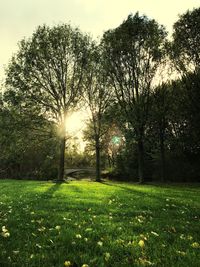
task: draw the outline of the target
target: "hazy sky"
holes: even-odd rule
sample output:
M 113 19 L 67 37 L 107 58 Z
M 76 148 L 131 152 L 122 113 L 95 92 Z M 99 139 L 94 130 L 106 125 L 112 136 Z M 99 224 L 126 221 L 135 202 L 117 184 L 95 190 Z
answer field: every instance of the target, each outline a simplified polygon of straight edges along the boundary
M 24 36 L 28 37 L 38 25 L 45 23 L 49 25 L 56 24 L 60 22 L 70 22 L 74 25 L 80 27 L 82 31 L 90 32 L 94 37 L 99 36 L 107 29 L 116 27 L 126 18 L 128 14 L 138 11 L 143 14 L 155 19 L 160 23 L 166 25 L 168 31 L 171 31 L 173 23 L 177 20 L 178 15 L 189 9 L 200 6 L 200 0 L 119 0 L 0 0 L 0 35 L 1 39 L 0 44 L 0 79 L 2 78 L 3 72 L 3 67 L 7 64 L 9 59 L 16 50 L 17 48 L 17 44 Z

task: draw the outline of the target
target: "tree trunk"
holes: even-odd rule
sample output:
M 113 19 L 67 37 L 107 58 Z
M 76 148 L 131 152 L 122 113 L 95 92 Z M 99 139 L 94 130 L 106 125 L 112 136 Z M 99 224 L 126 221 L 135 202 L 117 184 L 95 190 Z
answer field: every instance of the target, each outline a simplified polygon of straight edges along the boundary
M 101 181 L 100 172 L 100 150 L 99 139 L 97 136 L 96 141 L 95 147 L 96 149 L 96 181 L 99 182 Z
M 161 163 L 161 182 L 165 183 L 163 182 L 165 182 L 165 177 L 166 179 L 165 174 L 165 148 L 164 139 L 164 135 L 162 132 L 160 135 L 160 147 Z
M 65 157 L 65 145 L 66 141 L 65 136 L 62 136 L 60 142 L 60 156 L 59 163 L 58 178 L 59 181 L 63 181 L 64 179 L 64 173 Z
M 139 183 L 144 183 L 144 147 L 143 140 L 141 137 L 138 141 L 138 173 Z

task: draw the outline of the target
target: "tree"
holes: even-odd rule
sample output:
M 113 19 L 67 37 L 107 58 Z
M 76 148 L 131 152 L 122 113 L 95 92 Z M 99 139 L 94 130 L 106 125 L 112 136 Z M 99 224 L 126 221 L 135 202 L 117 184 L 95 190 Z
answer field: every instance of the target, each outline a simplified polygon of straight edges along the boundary
M 7 72 L 6 85 L 14 91 L 26 98 L 26 101 L 37 103 L 37 104 L 45 114 L 46 118 L 50 121 L 54 122 L 58 126 L 60 138 L 60 154 L 58 180 L 63 180 L 64 174 L 65 136 L 65 123 L 68 112 L 78 101 L 80 97 L 80 92 L 82 87 L 83 81 L 84 65 L 85 67 L 87 46 L 89 42 L 88 36 L 82 34 L 79 30 L 68 25 L 62 24 L 64 25 L 55 26 L 51 28 L 46 26 L 39 26 L 32 36 L 32 37 L 26 40 L 25 39 L 20 42 L 19 50 L 15 56 L 12 59 L 8 67 Z
M 47 179 L 54 178 L 57 172 L 56 168 L 55 159 L 57 159 L 58 155 L 57 141 L 55 128 L 53 123 L 48 121 L 42 115 L 40 109 L 38 109 L 37 105 L 30 105 L 19 95 L 15 95 L 13 91 L 6 91 L 3 95 L 0 111 L 0 145 L 1 149 L 0 162 L 0 176 L 5 177 L 22 179 L 26 178 L 39 179 Z
M 142 184 L 144 180 L 144 149 L 145 127 L 148 115 L 149 97 L 152 82 L 160 63 L 162 55 L 162 50 L 165 39 L 166 33 L 163 27 L 158 25 L 154 20 L 150 20 L 145 16 L 141 16 L 137 13 L 134 15 L 129 15 L 127 19 L 116 29 L 107 31 L 103 36 L 103 40 L 107 61 L 107 67 L 109 71 L 110 80 L 115 90 L 116 96 L 121 107 L 121 110 L 134 131 L 134 136 L 135 136 L 138 148 L 138 172 L 139 180 Z
M 165 183 L 166 177 L 166 158 L 165 154 L 166 146 L 166 138 L 169 121 L 170 111 L 171 107 L 170 88 L 170 84 L 166 83 L 163 83 L 155 88 L 154 92 L 152 94 L 152 105 L 151 110 L 152 128 L 156 131 L 153 133 L 156 133 L 156 138 L 158 135 L 161 166 L 161 181 Z
M 175 116 L 175 123 L 179 126 L 179 130 L 181 138 L 181 142 L 183 146 L 183 150 L 192 158 L 195 155 L 199 157 L 200 153 L 200 131 L 199 127 L 200 113 L 199 100 L 200 102 L 200 93 L 199 89 L 200 85 L 200 73 L 196 72 L 197 73 L 188 73 L 187 76 L 183 76 L 182 79 L 178 80 L 173 83 L 173 87 L 174 95 L 173 93 L 174 100 L 173 98 L 173 102 L 177 106 L 173 108 L 173 115 L 172 120 Z
M 200 8 L 197 8 L 190 11 L 189 10 L 179 17 L 173 28 L 173 36 L 170 53 L 171 59 L 174 66 L 180 75 L 180 79 L 174 86 L 178 88 L 180 96 L 177 101 L 179 104 L 178 108 L 176 107 L 177 111 L 178 123 L 175 124 L 179 126 L 180 137 L 178 138 L 182 151 L 183 155 L 186 155 L 188 163 L 192 158 L 192 165 L 195 161 L 199 166 L 199 129 L 198 125 L 199 117 L 199 92 L 200 58 Z M 190 178 L 193 175 L 191 170 Z M 191 169 L 195 169 L 194 165 Z M 195 175 L 197 176 L 198 170 Z
M 108 83 L 108 76 L 104 64 L 104 60 L 100 45 L 99 47 L 94 44 L 91 48 L 88 61 L 87 67 L 87 71 L 85 79 L 86 80 L 84 93 L 86 102 L 89 108 L 91 114 L 92 132 L 91 138 L 95 141 L 96 166 L 96 181 L 101 181 L 100 174 L 100 160 L 101 142 L 102 136 L 105 134 L 103 124 L 104 114 L 111 100 L 112 94 L 112 89 Z
M 188 10 L 187 12 L 180 16 L 178 21 L 174 24 L 173 29 L 174 29 L 173 34 L 172 48 L 171 53 L 171 57 L 175 64 L 175 67 L 180 71 L 184 73 L 190 71 L 196 70 L 200 68 L 200 7 L 191 11 Z

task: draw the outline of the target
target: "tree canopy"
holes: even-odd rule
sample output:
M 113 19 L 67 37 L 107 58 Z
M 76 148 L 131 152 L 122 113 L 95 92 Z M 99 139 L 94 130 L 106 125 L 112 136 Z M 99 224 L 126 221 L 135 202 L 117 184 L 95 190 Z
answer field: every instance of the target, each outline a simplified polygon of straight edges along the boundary
M 87 52 L 87 47 L 89 43 L 89 37 L 82 34 L 79 30 L 68 25 L 62 24 L 64 25 L 55 26 L 51 28 L 45 25 L 43 26 L 39 26 L 33 34 L 31 38 L 22 40 L 20 43 L 19 50 L 15 56 L 12 59 L 8 67 L 7 72 L 6 84 L 15 95 L 20 95 L 28 101 L 31 102 L 36 102 L 47 119 L 58 125 L 61 139 L 60 150 L 59 179 L 62 180 L 64 173 L 65 129 L 66 117 L 69 111 L 77 102 L 81 96 L 81 91 L 83 84 L 83 77 L 85 68 Z
M 200 35 L 200 7 L 181 15 L 174 25 L 172 39 L 168 38 L 165 28 L 154 20 L 138 13 L 129 15 L 118 27 L 106 31 L 98 43 L 86 34 L 68 24 L 62 24 L 51 27 L 44 25 L 37 28 L 29 38 L 25 38 L 20 42 L 18 51 L 12 58 L 7 68 L 5 84 L 0 96 L 0 144 L 2 153 L 0 157 L 0 177 L 31 177 L 41 179 L 46 172 L 46 179 L 53 177 L 63 181 L 65 165 L 73 165 L 76 160 L 81 166 L 85 164 L 96 165 L 96 180 L 100 182 L 102 170 L 111 177 L 142 182 L 156 180 L 163 181 L 198 181 L 199 177 L 200 155 L 199 125 Z M 84 139 L 88 142 L 84 152 L 79 152 L 76 144 L 69 144 L 69 136 L 66 136 L 66 119 L 68 115 L 76 107 L 85 107 L 90 113 L 88 126 L 84 132 Z M 167 66 L 172 66 L 173 78 L 166 71 Z M 161 70 L 166 77 L 160 75 Z
M 200 30 L 199 32 L 200 24 L 200 7 L 191 11 L 188 11 L 180 16 L 177 22 L 174 24 L 173 29 L 172 54 L 172 60 L 174 60 L 176 68 L 184 72 L 199 69 L 200 63 Z
M 152 83 L 162 57 L 162 49 L 165 41 L 166 33 L 163 26 L 159 26 L 155 20 L 150 20 L 145 16 L 141 16 L 137 12 L 134 16 L 130 14 L 127 19 L 120 26 L 113 30 L 107 31 L 104 35 L 103 40 L 110 79 L 113 87 L 114 87 L 116 96 L 122 111 L 133 128 L 136 140 L 138 144 L 138 156 L 139 178 L 142 183 L 144 179 L 144 139 L 145 125 L 147 120 L 148 112 L 149 95 L 152 87 Z

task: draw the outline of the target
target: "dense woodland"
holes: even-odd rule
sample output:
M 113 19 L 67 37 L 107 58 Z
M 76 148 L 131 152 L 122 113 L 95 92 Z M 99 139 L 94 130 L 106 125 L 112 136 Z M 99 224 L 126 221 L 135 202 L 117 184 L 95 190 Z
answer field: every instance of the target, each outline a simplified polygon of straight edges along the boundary
M 6 71 L 6 78 L 1 87 L 0 98 L 0 178 L 25 179 L 54 179 L 63 180 L 65 176 L 65 168 L 72 167 L 96 166 L 96 180 L 100 182 L 102 175 L 114 179 L 144 182 L 151 181 L 170 182 L 200 182 L 200 18 L 200 8 L 183 13 L 174 25 L 172 36 L 169 36 L 164 27 L 152 19 L 138 14 L 130 15 L 117 28 L 106 31 L 100 41 L 96 42 L 88 35 L 83 33 L 77 28 L 64 24 L 51 27 L 44 25 L 38 27 L 31 37 L 23 39 L 19 44 L 18 51 L 9 62 Z M 91 112 L 84 133 L 84 140 L 88 142 L 84 151 L 79 151 L 75 141 L 66 134 L 66 118 L 71 111 L 84 107 Z

